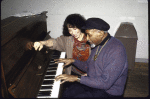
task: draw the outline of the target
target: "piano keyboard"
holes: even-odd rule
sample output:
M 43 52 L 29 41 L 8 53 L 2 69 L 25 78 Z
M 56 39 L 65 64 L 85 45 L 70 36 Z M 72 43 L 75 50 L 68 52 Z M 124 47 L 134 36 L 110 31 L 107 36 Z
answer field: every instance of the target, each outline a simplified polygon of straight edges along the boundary
M 37 97 L 38 98 L 58 98 L 59 95 L 60 81 L 54 81 L 56 76 L 60 75 L 61 73 L 62 75 L 63 68 L 64 67 L 62 67 L 64 63 L 57 63 L 59 64 L 54 63 L 54 59 L 63 58 L 65 58 L 65 52 L 61 52 L 60 58 L 58 55 L 53 54 L 52 58 L 49 64 L 49 67 L 47 69 L 46 74 L 44 78 L 44 80 L 42 84 L 38 94 Z

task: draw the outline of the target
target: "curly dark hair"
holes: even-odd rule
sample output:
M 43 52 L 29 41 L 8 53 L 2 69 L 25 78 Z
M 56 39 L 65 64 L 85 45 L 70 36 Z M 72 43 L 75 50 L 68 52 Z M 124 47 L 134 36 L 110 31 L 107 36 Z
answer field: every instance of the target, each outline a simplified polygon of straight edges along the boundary
M 86 19 L 81 15 L 79 14 L 71 14 L 69 15 L 68 15 L 64 22 L 63 27 L 63 35 L 66 36 L 71 36 L 71 35 L 68 30 L 67 25 L 68 24 L 73 25 L 71 26 L 76 27 L 81 30 L 81 32 L 85 33 L 85 30 L 81 29 L 81 26 L 82 28 L 85 24 Z

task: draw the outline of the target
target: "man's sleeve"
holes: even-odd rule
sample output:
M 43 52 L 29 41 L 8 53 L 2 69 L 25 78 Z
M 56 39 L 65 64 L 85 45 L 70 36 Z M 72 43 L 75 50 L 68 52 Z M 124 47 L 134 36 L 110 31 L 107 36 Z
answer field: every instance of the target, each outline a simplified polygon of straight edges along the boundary
M 83 61 L 85 62 L 78 60 L 74 59 L 75 61 L 73 64 L 77 67 L 83 71 L 87 72 L 88 67 L 87 62 L 88 61 Z

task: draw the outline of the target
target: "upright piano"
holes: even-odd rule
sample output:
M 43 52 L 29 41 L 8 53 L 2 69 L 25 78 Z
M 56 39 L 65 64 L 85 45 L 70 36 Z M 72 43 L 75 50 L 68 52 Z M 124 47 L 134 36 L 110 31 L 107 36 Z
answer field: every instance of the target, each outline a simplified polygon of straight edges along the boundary
M 64 58 L 65 56 L 65 52 L 54 51 L 44 46 L 44 48 L 40 51 L 36 51 L 33 47 L 33 42 L 42 40 L 46 40 L 50 38 L 51 38 L 48 31 L 47 33 L 46 14 L 48 12 L 43 12 L 41 13 L 36 15 L 20 17 L 14 17 L 12 16 L 7 18 L 3 20 L 1 20 L 1 93 L 2 97 L 7 98 L 11 97 L 18 98 L 58 98 L 59 96 L 59 82 L 55 82 L 54 80 L 56 75 L 62 74 L 62 67 L 63 63 L 55 64 L 54 61 L 55 58 Z

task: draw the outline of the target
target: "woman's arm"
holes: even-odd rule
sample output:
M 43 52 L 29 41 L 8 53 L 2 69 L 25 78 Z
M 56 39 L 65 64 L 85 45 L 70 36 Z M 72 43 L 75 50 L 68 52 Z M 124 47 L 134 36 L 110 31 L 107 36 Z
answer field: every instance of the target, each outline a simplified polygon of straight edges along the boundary
M 66 47 L 65 49 L 65 45 L 67 38 L 63 36 L 61 36 L 55 39 L 53 38 L 43 41 L 34 42 L 34 46 L 35 50 L 39 50 L 40 51 L 43 47 L 44 45 L 48 47 L 53 50 L 65 51 Z
M 52 47 L 53 45 L 53 40 L 52 39 L 48 39 L 50 40 L 40 41 L 34 42 L 34 46 L 32 46 L 36 49 L 34 50 L 39 50 L 40 51 L 43 47 L 44 45 L 48 47 Z

